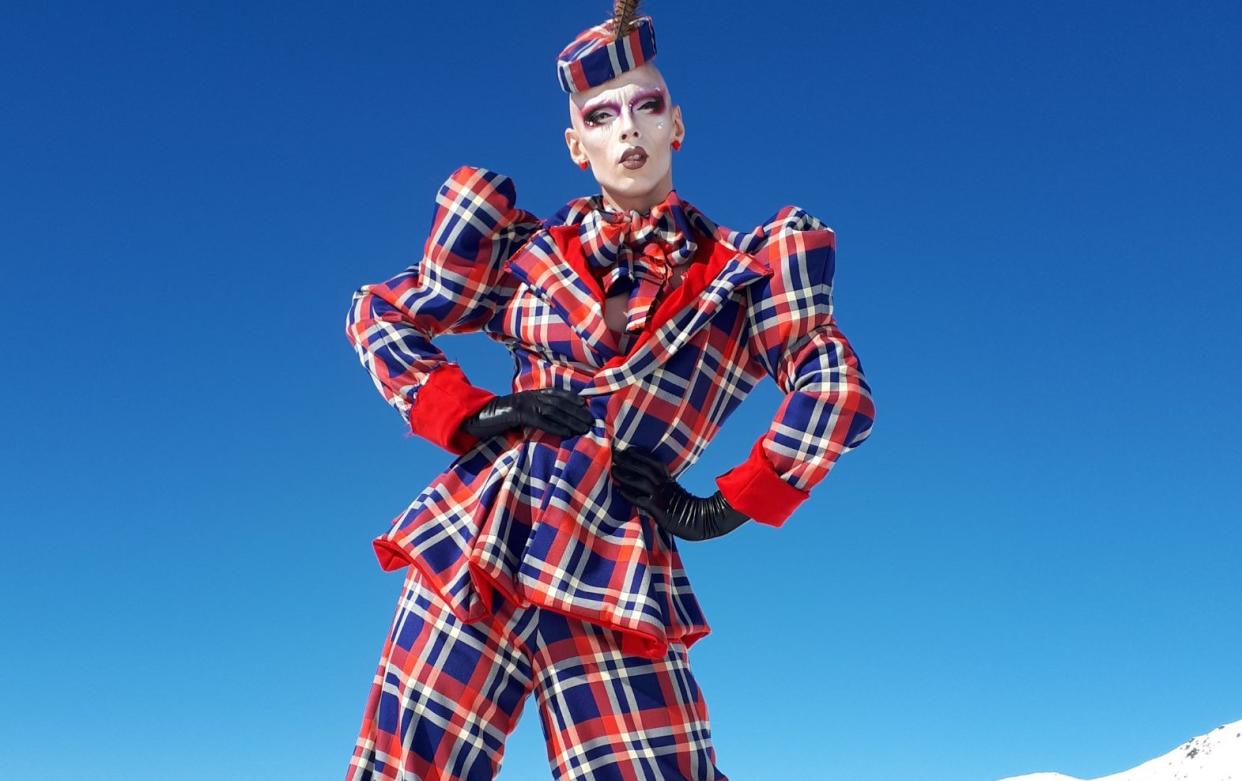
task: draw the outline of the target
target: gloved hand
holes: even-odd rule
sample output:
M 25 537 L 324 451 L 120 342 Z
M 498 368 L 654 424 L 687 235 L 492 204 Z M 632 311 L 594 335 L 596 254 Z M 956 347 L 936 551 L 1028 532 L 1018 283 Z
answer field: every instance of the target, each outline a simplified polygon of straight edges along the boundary
M 718 490 L 708 497 L 699 497 L 689 493 L 669 474 L 666 465 L 646 450 L 631 447 L 613 451 L 611 474 L 618 485 L 618 492 L 634 505 L 648 513 L 660 526 L 673 535 L 686 540 L 699 541 L 721 536 L 743 524 L 749 517 L 731 507 Z
M 557 388 L 542 388 L 496 397 L 462 423 L 462 428 L 468 433 L 481 439 L 486 439 L 515 427 L 530 426 L 561 436 L 581 435 L 591 430 L 596 420 L 588 408 L 585 398 L 571 391 Z

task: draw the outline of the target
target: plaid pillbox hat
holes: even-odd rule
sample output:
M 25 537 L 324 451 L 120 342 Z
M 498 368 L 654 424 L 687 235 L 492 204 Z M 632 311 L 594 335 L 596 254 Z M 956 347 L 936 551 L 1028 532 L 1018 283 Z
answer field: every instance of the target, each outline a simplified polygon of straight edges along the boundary
M 656 43 L 653 23 L 650 15 L 634 18 L 623 35 L 615 37 L 616 19 L 611 18 L 580 33 L 559 55 L 557 61 L 557 74 L 562 90 L 571 95 L 606 82 L 627 71 L 641 66 L 656 56 Z

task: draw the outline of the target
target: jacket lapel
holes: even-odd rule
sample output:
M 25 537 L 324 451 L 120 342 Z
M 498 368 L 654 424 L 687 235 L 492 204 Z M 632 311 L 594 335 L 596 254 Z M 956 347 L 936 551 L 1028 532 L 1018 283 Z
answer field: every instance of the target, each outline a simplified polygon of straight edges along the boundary
M 600 303 L 602 296 L 598 283 L 588 269 L 579 246 L 575 249 L 577 226 L 555 226 L 536 233 L 523 248 L 509 259 L 505 266 L 517 279 L 523 282 L 553 310 L 582 340 L 597 367 L 619 354 L 619 344 L 606 324 Z
M 716 239 L 702 238 L 701 250 L 707 255 L 706 262 L 694 263 L 687 271 L 678 287 L 667 294 L 653 312 L 650 326 L 633 345 L 627 355 L 614 355 L 595 376 L 591 384 L 580 393 L 587 394 L 609 393 L 636 382 L 663 364 L 700 330 L 709 324 L 717 311 L 737 290 L 771 275 L 773 271 L 764 260 Z
M 506 268 L 552 308 L 584 342 L 598 370 L 591 384 L 580 392 L 587 394 L 608 393 L 635 382 L 663 363 L 701 329 L 736 290 L 772 274 L 767 262 L 714 237 L 697 237 L 698 253 L 678 285 L 657 304 L 648 327 L 625 355 L 621 354 L 614 334 L 606 325 L 600 303 L 602 295 L 596 278 L 591 274 L 579 243 L 577 225 L 557 225 L 539 232 L 506 263 Z

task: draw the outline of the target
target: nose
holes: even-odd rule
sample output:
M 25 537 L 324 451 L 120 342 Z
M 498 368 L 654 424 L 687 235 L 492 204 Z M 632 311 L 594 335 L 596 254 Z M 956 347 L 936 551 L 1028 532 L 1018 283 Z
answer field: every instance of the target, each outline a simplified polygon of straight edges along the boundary
M 636 139 L 639 135 L 633 116 L 628 109 L 623 111 L 619 120 L 621 124 L 621 131 L 620 136 L 621 140 Z

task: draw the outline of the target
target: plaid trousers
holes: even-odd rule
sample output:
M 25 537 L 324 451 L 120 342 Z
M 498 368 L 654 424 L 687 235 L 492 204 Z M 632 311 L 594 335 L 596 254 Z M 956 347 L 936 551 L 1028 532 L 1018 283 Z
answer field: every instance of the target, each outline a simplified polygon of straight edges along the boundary
M 499 772 L 506 738 L 512 732 L 532 690 L 536 696 L 553 776 L 558 781 L 728 781 L 716 766 L 706 704 L 689 668 L 686 645 L 675 641 L 661 660 L 621 653 L 621 635 L 614 630 L 532 604 L 522 607 L 497 595 L 493 613 L 480 622 L 464 623 L 427 585 L 417 567 L 411 566 L 384 646 L 346 779 L 353 781 L 490 781 Z

